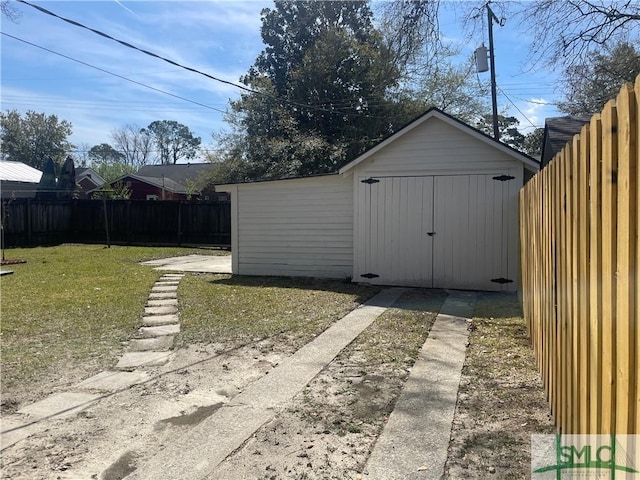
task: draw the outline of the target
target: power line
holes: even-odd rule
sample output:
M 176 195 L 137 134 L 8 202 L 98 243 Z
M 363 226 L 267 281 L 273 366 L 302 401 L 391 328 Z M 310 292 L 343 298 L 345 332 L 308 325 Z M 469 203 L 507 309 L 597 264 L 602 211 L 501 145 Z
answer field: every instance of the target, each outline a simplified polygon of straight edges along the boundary
M 507 99 L 516 109 L 530 124 L 533 128 L 538 128 L 518 107 L 511 99 L 502 89 L 498 88 L 500 91 Z
M 249 93 L 255 94 L 275 101 L 285 103 L 295 107 L 325 112 L 325 113 L 356 116 L 362 116 L 361 114 L 349 112 L 345 112 L 341 113 L 327 108 L 306 104 L 299 103 L 250 88 L 206 73 L 192 67 L 186 66 L 177 62 L 145 49 L 140 48 L 127 42 L 114 37 L 101 31 L 87 26 L 81 23 L 61 16 L 40 6 L 30 3 L 25 0 L 17 0 L 17 1 L 70 24 L 90 31 L 98 35 L 120 44 L 128 48 L 133 49 L 149 56 L 159 59 L 172 65 L 197 74 L 218 82 L 238 88 Z M 385 117 L 377 117 L 366 114 L 364 115 L 369 118 L 379 118 L 388 119 Z
M 123 76 L 88 63 L 63 54 L 14 36 L 4 32 L 0 32 L 2 35 L 40 49 L 64 58 L 100 71 L 127 81 L 169 96 L 209 109 L 225 114 L 227 112 L 193 100 L 165 91 Z

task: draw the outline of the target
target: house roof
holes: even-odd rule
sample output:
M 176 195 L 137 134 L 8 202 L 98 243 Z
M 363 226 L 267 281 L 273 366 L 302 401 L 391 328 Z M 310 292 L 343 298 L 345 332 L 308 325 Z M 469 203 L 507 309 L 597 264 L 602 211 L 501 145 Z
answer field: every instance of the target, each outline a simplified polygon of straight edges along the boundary
M 187 190 L 186 187 L 176 182 L 169 178 L 146 177 L 135 174 L 126 174 L 110 182 L 109 185 L 113 185 L 119 182 L 122 182 L 130 179 L 149 184 L 159 188 L 163 188 L 169 192 L 179 194 L 187 194 Z M 87 192 L 87 193 L 91 193 L 102 188 L 103 187 L 98 187 Z
M 21 162 L 9 161 L 0 161 L 0 180 L 5 181 L 10 181 L 26 183 L 39 183 L 42 176 L 42 172 Z
M 137 175 L 144 177 L 162 178 L 163 176 L 172 180 L 182 185 L 186 185 L 187 180 L 195 181 L 202 173 L 210 171 L 212 167 L 212 163 L 188 163 L 186 164 L 158 165 L 144 165 L 138 170 Z
M 107 182 L 104 178 L 99 175 L 96 171 L 89 167 L 78 167 L 76 170 L 76 183 L 86 177 L 90 178 L 93 183 L 98 186 L 102 185 Z
M 550 118 L 545 120 L 545 128 L 543 138 L 542 166 L 546 165 L 576 134 L 579 134 L 583 126 L 590 121 L 590 117 L 574 117 L 567 116 Z
M 448 114 L 437 108 L 433 107 L 417 118 L 410 122 L 402 128 L 362 154 L 339 170 L 340 175 L 347 172 L 377 152 L 431 118 L 437 118 L 454 127 L 491 146 L 509 155 L 522 162 L 526 168 L 532 171 L 537 171 L 540 165 L 535 159 L 489 136 L 477 129 Z

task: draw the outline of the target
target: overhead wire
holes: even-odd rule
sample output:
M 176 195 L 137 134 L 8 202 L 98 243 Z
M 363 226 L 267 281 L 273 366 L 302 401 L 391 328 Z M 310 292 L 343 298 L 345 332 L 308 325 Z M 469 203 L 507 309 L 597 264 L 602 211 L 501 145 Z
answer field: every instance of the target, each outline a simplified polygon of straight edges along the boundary
M 74 20 L 59 15 L 43 7 L 31 3 L 25 0 L 16 0 L 19 2 L 29 6 L 41 12 L 80 28 L 88 30 L 95 34 L 124 46 L 168 63 L 179 68 L 183 69 L 221 83 L 232 86 L 246 92 L 261 96 L 277 102 L 285 103 L 295 107 L 319 111 L 331 114 L 347 115 L 360 117 L 389 119 L 386 117 L 378 117 L 368 114 L 356 113 L 348 111 L 342 112 L 336 112 L 333 108 L 332 109 L 310 104 L 304 104 L 247 87 L 247 86 L 223 79 L 191 67 L 182 64 L 153 52 L 136 46 L 128 42 L 119 39 L 99 30 L 87 26 Z
M 74 58 L 39 45 L 17 37 L 4 32 L 0 32 L 2 35 L 48 52 L 100 71 L 127 81 L 163 94 L 209 109 L 225 114 L 228 112 L 217 108 L 166 91 L 146 84 L 129 78 L 102 68 Z

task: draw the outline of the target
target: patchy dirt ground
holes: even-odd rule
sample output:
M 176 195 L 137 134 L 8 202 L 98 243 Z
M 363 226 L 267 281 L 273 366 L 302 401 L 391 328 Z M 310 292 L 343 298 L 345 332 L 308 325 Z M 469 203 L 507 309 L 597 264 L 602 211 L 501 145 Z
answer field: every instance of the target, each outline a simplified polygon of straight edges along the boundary
M 210 475 L 209 479 L 367 479 L 363 466 L 399 394 L 417 354 L 446 295 L 440 291 L 414 289 L 404 295 L 396 306 L 381 316 L 316 377 L 287 407 L 260 429 Z M 122 479 L 136 468 L 137 462 L 215 412 L 220 406 L 277 365 L 299 347 L 297 339 L 280 335 L 238 346 L 218 344 L 188 346 L 177 351 L 174 360 L 166 366 L 147 370 L 153 377 L 144 384 L 107 396 L 74 418 L 48 422 L 46 430 L 2 451 L 2 478 L 31 480 Z M 475 320 L 453 429 L 448 468 L 448 478 L 528 478 L 528 434 L 549 428 L 544 399 L 520 323 L 503 323 L 503 318 Z M 516 453 L 518 466 L 511 463 Z

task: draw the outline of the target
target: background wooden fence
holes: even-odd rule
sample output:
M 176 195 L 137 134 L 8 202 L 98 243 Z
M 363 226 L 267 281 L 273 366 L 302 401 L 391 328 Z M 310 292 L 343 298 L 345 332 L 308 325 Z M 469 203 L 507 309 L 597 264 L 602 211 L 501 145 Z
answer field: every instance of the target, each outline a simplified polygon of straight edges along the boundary
M 520 194 L 522 289 L 523 305 L 537 361 L 557 425 L 562 433 L 640 434 L 640 388 L 638 384 L 638 371 L 640 367 L 639 289 L 638 272 L 640 254 L 638 238 L 638 214 L 640 207 L 638 158 L 639 154 L 640 123 L 639 119 L 640 75 L 634 85 L 625 85 L 616 99 L 609 102 L 556 157 L 523 188 Z
M 17 199 L 7 204 L 3 201 L 3 209 L 7 209 L 4 225 L 5 246 L 22 246 L 51 245 L 67 242 L 84 243 L 106 243 L 108 234 L 110 243 L 133 245 L 201 245 L 230 247 L 230 202 L 157 201 L 133 200 L 81 200 L 53 201 Z

